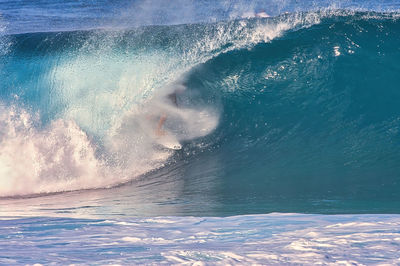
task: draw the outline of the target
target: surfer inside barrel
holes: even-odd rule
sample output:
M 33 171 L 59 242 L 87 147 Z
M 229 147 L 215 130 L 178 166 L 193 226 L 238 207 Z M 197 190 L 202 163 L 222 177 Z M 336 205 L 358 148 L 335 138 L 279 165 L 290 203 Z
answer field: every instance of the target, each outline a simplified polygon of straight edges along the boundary
M 157 126 L 156 133 L 157 136 L 162 136 L 166 134 L 164 130 L 163 131 L 163 126 L 167 118 L 167 116 L 164 112 L 161 116 Z M 178 107 L 177 94 L 181 90 L 174 90 L 174 91 L 166 96 L 167 99 L 176 107 Z

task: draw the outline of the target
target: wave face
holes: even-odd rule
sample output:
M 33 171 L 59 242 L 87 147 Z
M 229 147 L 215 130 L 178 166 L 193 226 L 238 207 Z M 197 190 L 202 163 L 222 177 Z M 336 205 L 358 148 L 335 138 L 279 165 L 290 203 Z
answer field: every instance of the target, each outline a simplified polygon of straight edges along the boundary
M 151 192 L 162 191 L 171 179 L 184 184 L 176 197 L 197 206 L 209 202 L 211 207 L 203 213 L 248 213 L 274 211 L 333 212 L 360 211 L 399 212 L 400 156 L 399 144 L 400 112 L 399 98 L 400 22 L 396 13 L 357 13 L 346 11 L 325 11 L 288 14 L 266 19 L 245 19 L 209 24 L 189 24 L 174 26 L 149 26 L 131 30 L 108 31 L 100 30 L 9 35 L 2 37 L 6 53 L 1 56 L 0 96 L 2 100 L 0 142 L 1 197 L 116 186 L 146 174 L 143 179 L 160 181 L 159 187 Z M 177 151 L 164 147 L 160 140 L 166 136 L 173 142 L 183 146 Z M 165 116 L 166 120 L 161 138 L 155 133 L 160 119 Z M 177 92 L 177 106 L 167 99 L 172 92 Z
M 223 112 L 219 128 L 211 138 L 215 142 L 214 149 L 204 157 L 212 156 L 217 163 L 213 172 L 222 184 L 218 186 L 223 195 L 233 194 L 228 200 L 234 209 L 243 204 L 259 211 L 263 209 L 281 211 L 283 207 L 275 202 L 284 202 L 284 210 L 289 211 L 324 211 L 336 208 L 340 211 L 349 207 L 348 202 L 353 202 L 353 207 L 361 211 L 375 209 L 374 204 L 384 201 L 391 212 L 399 212 L 398 207 L 388 207 L 399 200 L 400 160 L 399 144 L 400 114 L 399 65 L 400 53 L 399 20 L 381 15 L 356 14 L 351 16 L 326 18 L 317 25 L 289 32 L 269 43 L 259 43 L 250 49 L 238 49 L 221 55 L 207 62 L 191 72 L 187 80 L 187 87 L 216 94 L 221 102 Z M 293 205 L 297 200 L 300 206 Z

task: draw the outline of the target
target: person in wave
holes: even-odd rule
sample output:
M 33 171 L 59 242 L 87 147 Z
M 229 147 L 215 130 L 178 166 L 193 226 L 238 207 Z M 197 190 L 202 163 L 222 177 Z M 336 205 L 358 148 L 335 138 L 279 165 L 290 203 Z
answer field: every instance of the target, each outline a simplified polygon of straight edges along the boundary
M 166 134 L 166 133 L 163 129 L 163 127 L 167 119 L 167 115 L 165 113 L 161 115 L 161 116 L 157 126 L 156 133 L 157 136 L 162 136 Z M 178 107 L 177 95 L 178 91 L 179 90 L 176 90 L 166 96 L 167 99 L 176 107 Z

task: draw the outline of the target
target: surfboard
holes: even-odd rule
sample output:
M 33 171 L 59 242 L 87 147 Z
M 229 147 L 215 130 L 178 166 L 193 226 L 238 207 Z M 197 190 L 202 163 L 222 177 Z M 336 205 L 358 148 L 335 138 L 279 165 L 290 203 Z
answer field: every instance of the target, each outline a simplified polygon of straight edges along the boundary
M 163 147 L 168 149 L 179 150 L 183 147 L 182 146 L 177 139 L 173 136 L 166 132 L 164 134 L 155 138 L 157 144 Z

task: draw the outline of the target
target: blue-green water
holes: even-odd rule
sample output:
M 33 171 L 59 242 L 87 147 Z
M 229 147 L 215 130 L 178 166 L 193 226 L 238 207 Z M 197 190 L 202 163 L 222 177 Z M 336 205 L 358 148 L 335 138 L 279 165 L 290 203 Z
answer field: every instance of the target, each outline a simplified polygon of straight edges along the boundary
M 179 263 L 199 261 L 209 263 L 338 263 L 342 261 L 360 263 L 383 262 L 395 264 L 400 239 L 396 230 L 400 208 L 400 86 L 400 29 L 399 4 L 393 1 L 369 2 L 348 1 L 344 3 L 275 1 L 267 4 L 258 1 L 212 2 L 204 1 L 167 5 L 157 1 L 109 2 L 95 1 L 90 3 L 61 1 L 32 3 L 16 1 L 0 3 L 0 217 L 0 264 L 64 263 Z M 23 255 L 19 250 L 29 242 L 36 244 Z M 378 231 L 390 238 L 390 246 L 383 243 Z M 43 256 L 31 257 L 41 249 L 48 250 Z M 379 247 L 385 247 L 388 251 L 378 257 Z M 29 239 L 19 245 L 18 238 Z M 101 254 L 96 260 L 89 254 Z M 85 244 L 73 245 L 80 239 Z
M 40 119 L 30 118 L 30 124 L 16 135 L 5 132 L 3 142 L 33 134 L 52 144 L 31 142 L 34 149 L 22 154 L 41 159 L 29 161 L 32 165 L 49 163 L 48 168 L 36 171 L 35 177 L 18 176 L 8 182 L 32 182 L 28 188 L 17 186 L 20 190 L 2 191 L 3 196 L 11 196 L 113 186 L 135 179 L 134 183 L 121 188 L 129 198 L 129 189 L 137 183 L 158 182 L 145 193 L 163 190 L 167 179 L 184 184 L 181 194 L 176 198 L 177 204 L 190 205 L 189 214 L 196 215 L 198 207 L 204 214 L 221 215 L 278 211 L 332 213 L 399 212 L 399 132 L 400 118 L 399 96 L 400 24 L 395 14 L 335 11 L 286 15 L 273 18 L 240 20 L 228 22 L 174 26 L 154 26 L 122 31 L 95 31 L 51 33 L 35 33 L 6 36 L 9 42 L 8 51 L 2 58 L 2 73 L 1 92 L 4 108 L 16 112 L 11 120 L 21 119 L 22 112 L 36 113 Z M 172 152 L 148 167 L 147 162 L 138 162 L 137 153 L 143 152 L 148 159 L 161 151 L 152 145 L 153 139 L 144 141 L 136 120 L 147 119 L 130 110 L 155 105 L 153 98 L 160 98 L 163 90 L 175 90 L 182 87 L 177 95 L 178 111 L 164 110 L 158 112 L 191 112 L 188 117 L 167 121 L 166 126 L 183 145 L 182 150 Z M 54 126 L 56 119 L 72 120 L 83 138 L 67 144 L 60 125 Z M 94 153 L 84 158 L 97 166 L 88 170 L 75 170 L 83 166 L 72 157 L 81 149 Z M 104 142 L 120 142 L 116 138 L 129 142 L 147 142 L 129 150 L 124 147 L 110 148 Z M 97 170 L 108 174 L 102 182 L 90 184 L 86 175 L 98 174 Z M 125 170 L 127 161 L 145 169 L 140 174 L 147 174 L 137 181 L 135 169 Z M 192 128 L 191 121 L 207 111 L 207 120 Z M 48 149 L 63 156 L 58 162 L 46 157 Z M 120 136 L 117 128 L 129 127 L 131 133 Z M 73 164 L 59 171 L 63 159 Z M 206 133 L 199 136 L 189 130 L 200 131 L 209 126 Z M 47 180 L 55 184 L 45 188 L 39 188 Z M 75 180 L 85 185 L 59 184 Z M 7 121 L 9 132 L 17 126 Z M 72 150 L 69 154 L 64 151 L 66 145 Z M 156 118 L 151 127 L 157 128 Z

